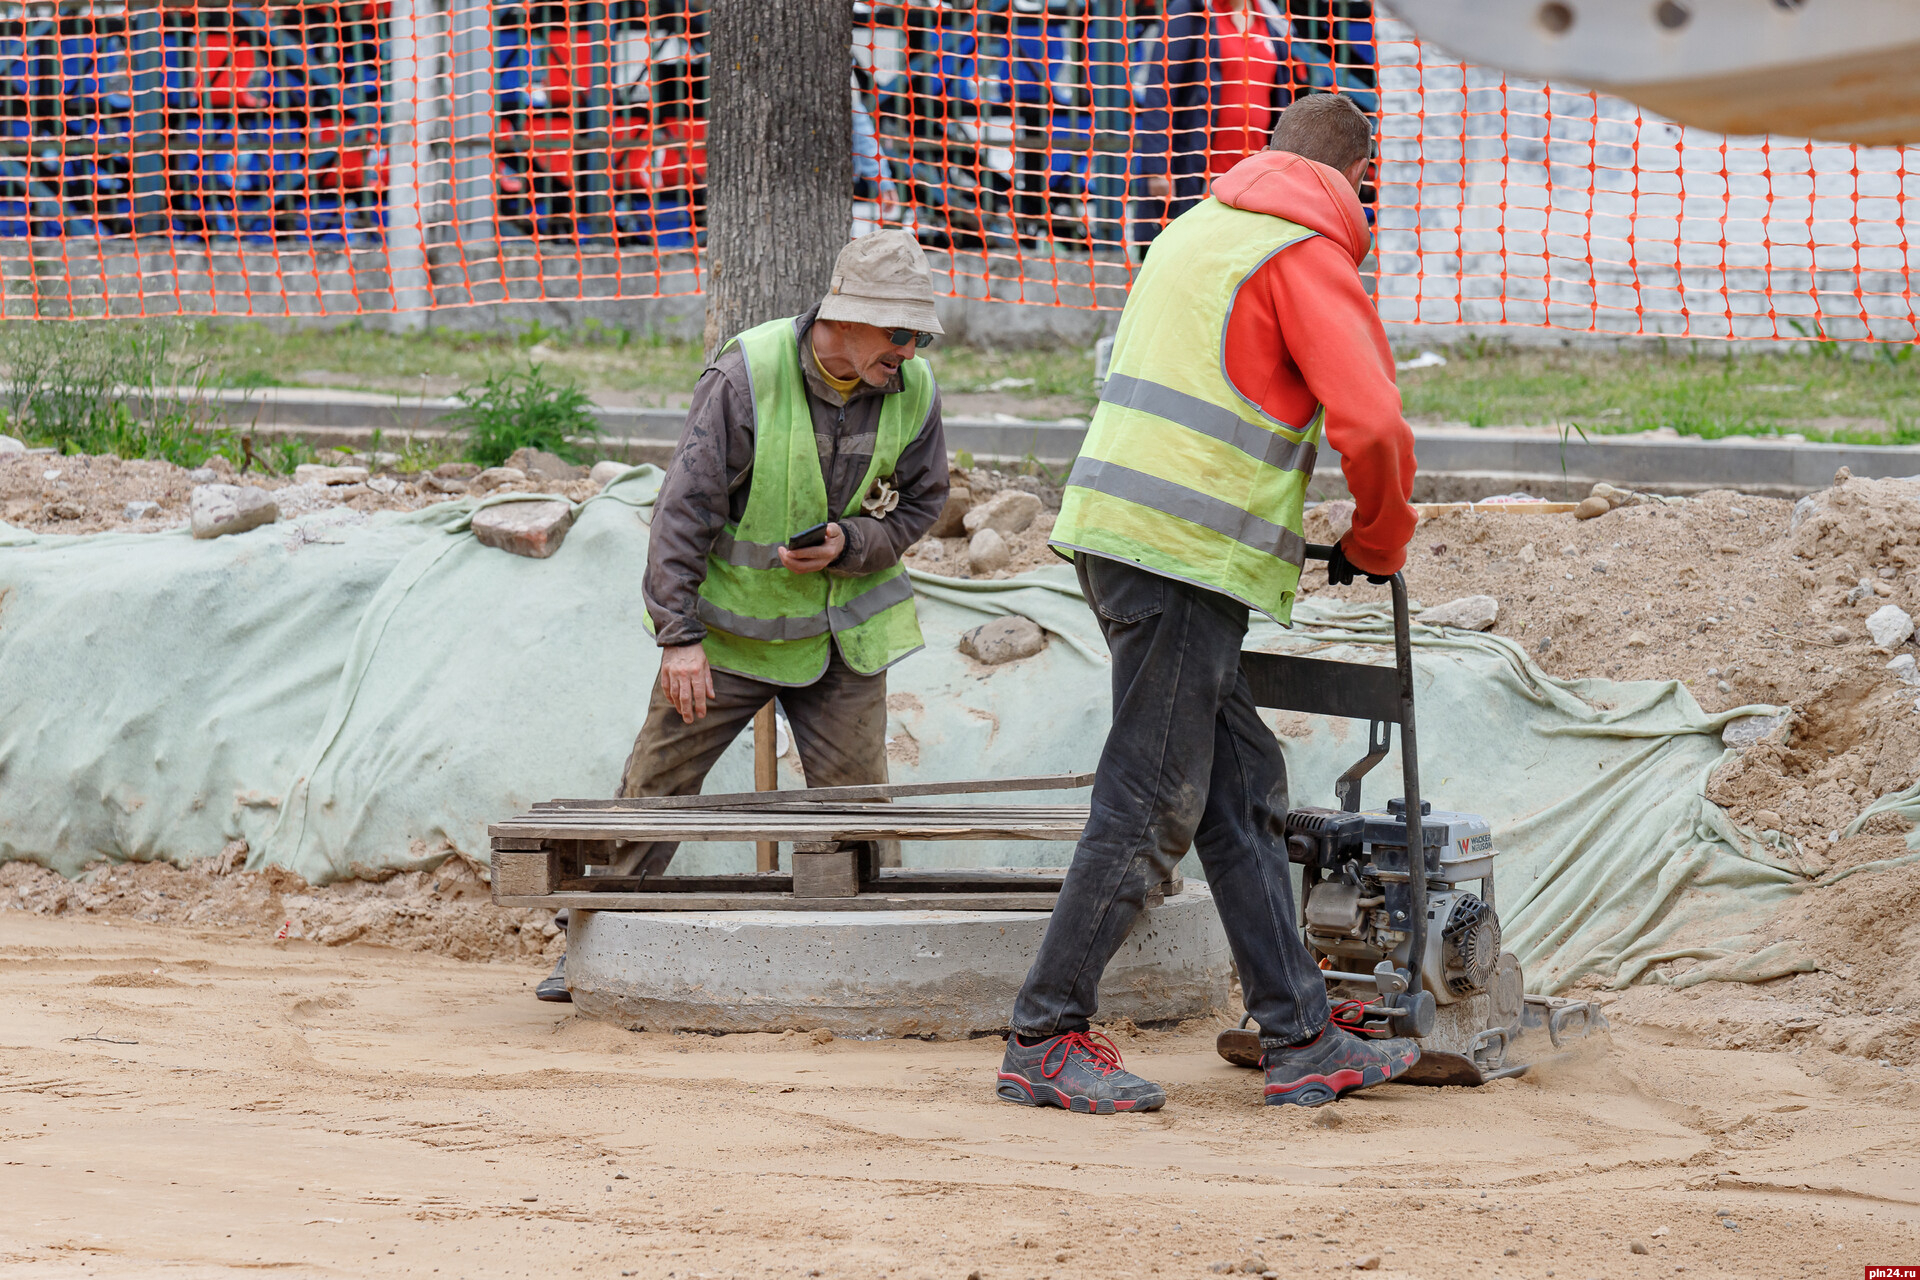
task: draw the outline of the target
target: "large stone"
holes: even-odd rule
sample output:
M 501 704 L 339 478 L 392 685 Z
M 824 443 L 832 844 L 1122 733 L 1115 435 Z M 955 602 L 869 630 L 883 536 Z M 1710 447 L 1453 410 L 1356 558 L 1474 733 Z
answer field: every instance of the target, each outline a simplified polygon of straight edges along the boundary
M 1006 567 L 1011 557 L 1005 540 L 998 531 L 984 527 L 972 536 L 968 549 L 969 570 L 975 575 L 990 573 Z
M 1723 746 L 1743 750 L 1766 738 L 1788 721 L 1791 713 L 1784 711 L 1773 715 L 1758 715 L 1741 717 L 1728 721 L 1723 727 L 1721 734 Z
M 1576 504 L 1572 513 L 1576 519 L 1583 520 L 1592 519 L 1609 512 L 1613 507 L 1606 497 L 1590 496 Z
M 529 475 L 559 480 L 571 480 L 581 478 L 588 474 L 587 468 L 570 463 L 553 453 L 530 447 L 523 447 L 513 452 L 504 465 L 521 470 Z
M 972 535 L 983 529 L 992 529 L 1004 535 L 1016 534 L 1027 528 L 1043 509 L 1042 501 L 1035 495 L 1019 489 L 1008 489 L 995 495 L 985 503 L 972 507 L 962 521 L 965 532 Z
M 958 647 L 964 653 L 987 665 L 996 665 L 1024 658 L 1040 652 L 1046 645 L 1045 633 L 1034 621 L 1023 616 L 1011 615 L 989 621 L 962 634 Z
M 1489 630 L 1497 621 L 1499 609 L 1497 598 L 1487 595 L 1471 595 L 1424 610 L 1416 620 L 1428 626 L 1445 626 L 1477 631 Z
M 563 501 L 515 501 L 500 503 L 477 511 L 472 518 L 472 529 L 477 539 L 485 545 L 530 558 L 548 558 L 559 549 L 572 522 L 571 505 Z
M 1889 651 L 1912 637 L 1915 629 L 1913 619 L 1907 612 L 1895 605 L 1889 604 L 1881 607 L 1866 619 L 1866 628 L 1876 647 Z
M 23 441 L 10 436 L 0 435 L 0 457 L 26 453 L 26 447 Z
M 940 538 L 959 537 L 966 533 L 964 522 L 972 507 L 971 491 L 967 487 L 955 485 L 950 488 L 947 500 L 940 514 L 929 531 L 929 536 Z
M 303 464 L 296 467 L 294 475 L 295 482 L 333 486 L 363 483 L 369 478 L 368 468 L 361 466 L 331 466 L 320 464 Z
M 838 1036 L 958 1039 L 1001 1032 L 1048 923 L 1049 912 L 926 910 L 667 912 L 575 910 L 568 925 L 567 975 L 576 1013 L 638 1029 L 725 1032 L 829 1031 Z M 1097 994 L 1101 1014 L 1145 1024 L 1189 1019 L 1228 1007 L 1231 956 L 1205 883 L 1188 880 L 1183 891 L 1144 913 L 1106 969 Z
M 473 491 L 484 491 L 507 484 L 524 482 L 529 479 L 528 474 L 519 468 L 502 466 L 489 468 L 481 471 L 468 482 Z
M 600 461 L 594 464 L 589 473 L 589 480 L 603 488 L 630 469 L 630 464 L 610 459 Z
M 276 521 L 279 515 L 278 506 L 269 491 L 257 487 L 222 484 L 202 484 L 193 488 L 190 500 L 190 522 L 193 537 L 203 539 L 241 532 Z

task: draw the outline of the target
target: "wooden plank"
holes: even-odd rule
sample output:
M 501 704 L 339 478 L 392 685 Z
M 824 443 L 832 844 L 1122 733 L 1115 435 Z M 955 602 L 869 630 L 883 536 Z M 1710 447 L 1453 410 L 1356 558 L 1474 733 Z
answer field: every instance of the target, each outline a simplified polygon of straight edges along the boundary
M 560 879 L 558 854 L 549 850 L 510 850 L 495 848 L 491 862 L 493 894 L 497 900 L 504 896 L 517 897 L 533 897 L 551 893 Z
M 826 898 L 839 899 L 855 897 L 861 890 L 858 849 L 844 848 L 833 842 L 795 843 L 790 855 L 792 874 L 792 897 L 811 899 Z
M 759 807 L 769 803 L 792 803 L 798 801 L 817 804 L 923 796 L 1076 789 L 1092 785 L 1093 773 L 1081 773 L 995 779 L 810 788 L 798 791 L 782 791 L 776 798 L 763 791 L 709 795 L 594 799 L 559 799 L 535 804 L 535 813 L 556 809 L 640 809 L 644 810 Z
M 507 837 L 491 840 L 491 848 L 497 850 L 527 851 L 544 849 L 546 845 L 544 841 Z
M 768 815 L 782 815 L 811 820 L 824 820 L 837 817 L 884 816 L 902 812 L 916 817 L 1037 816 L 1053 817 L 1089 813 L 1089 806 L 1068 804 L 1051 805 L 893 804 L 882 802 L 861 802 L 827 805 L 772 800 L 763 806 L 710 809 L 685 807 L 668 810 L 638 810 L 610 805 L 594 808 L 532 810 L 504 821 L 548 825 L 588 821 L 657 822 L 704 818 L 719 822 L 753 823 Z M 795 796 L 799 792 L 787 791 L 782 795 Z M 1248 654 L 1256 658 L 1276 655 Z
M 863 891 L 887 893 L 945 893 L 991 891 L 1055 891 L 1066 874 L 1062 868 L 887 868 Z M 552 891 L 655 893 L 779 893 L 791 891 L 791 876 L 783 872 L 704 875 L 675 875 L 644 877 L 599 876 L 562 879 Z M 1177 874 L 1170 891 L 1179 892 Z
M 753 823 L 719 824 L 695 820 L 663 821 L 641 825 L 612 821 L 571 824 L 518 824 L 491 827 L 490 833 L 522 835 L 546 839 L 573 839 L 585 842 L 632 840 L 693 842 L 697 841 L 944 840 L 1014 840 L 1077 841 L 1087 825 L 1084 815 L 1071 820 L 1040 820 L 993 822 L 917 821 L 907 814 L 891 821 L 874 818 L 845 819 L 840 821 L 804 822 L 780 815 L 769 815 Z
M 965 894 L 863 893 L 851 898 L 804 899 L 787 894 L 679 894 L 567 892 L 533 897 L 496 898 L 497 906 L 549 909 L 730 912 L 747 910 L 854 911 L 896 910 L 1051 911 L 1058 895 L 1050 892 L 994 892 Z
M 753 727 L 755 791 L 761 793 L 778 791 L 777 754 L 777 731 L 774 701 L 770 700 L 755 715 Z M 779 857 L 779 843 L 772 841 L 756 842 L 756 866 L 759 871 L 768 872 L 777 869 Z

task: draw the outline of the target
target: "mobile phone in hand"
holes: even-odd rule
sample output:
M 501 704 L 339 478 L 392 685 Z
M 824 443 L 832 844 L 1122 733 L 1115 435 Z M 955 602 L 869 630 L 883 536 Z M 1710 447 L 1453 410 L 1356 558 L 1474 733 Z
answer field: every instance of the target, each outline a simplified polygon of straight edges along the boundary
M 786 549 L 794 551 L 820 546 L 826 541 L 831 522 L 823 522 L 794 534 L 787 540 Z

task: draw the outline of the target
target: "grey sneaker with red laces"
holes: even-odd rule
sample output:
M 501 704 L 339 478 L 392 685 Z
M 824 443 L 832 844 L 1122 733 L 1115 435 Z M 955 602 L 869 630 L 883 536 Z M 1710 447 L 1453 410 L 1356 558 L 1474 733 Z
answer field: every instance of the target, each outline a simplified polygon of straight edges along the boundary
M 1108 1038 L 1097 1033 L 1069 1032 L 1027 1045 L 1016 1035 L 1010 1035 L 996 1088 L 997 1098 L 1024 1106 L 1059 1107 L 1075 1112 L 1099 1114 L 1157 1110 L 1167 1100 L 1163 1088 L 1124 1070 L 1120 1053 Z
M 1267 1049 L 1262 1060 L 1265 1071 L 1264 1104 L 1312 1107 L 1327 1104 L 1355 1090 L 1376 1086 L 1399 1077 L 1419 1060 L 1421 1050 L 1412 1039 L 1399 1038 L 1379 1040 L 1356 1036 L 1336 1022 L 1330 1022 L 1314 1040 L 1291 1047 Z

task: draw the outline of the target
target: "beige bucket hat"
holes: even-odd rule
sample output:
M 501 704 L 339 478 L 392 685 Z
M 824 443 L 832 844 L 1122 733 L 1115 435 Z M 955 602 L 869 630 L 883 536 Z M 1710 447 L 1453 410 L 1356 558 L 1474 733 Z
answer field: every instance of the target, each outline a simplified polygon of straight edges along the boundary
M 818 311 L 818 318 L 874 325 L 883 328 L 908 328 L 937 335 L 945 333 L 935 313 L 933 284 L 928 260 L 916 240 L 903 230 L 881 230 L 851 241 L 838 255 L 827 295 L 823 298 Z

